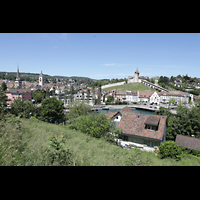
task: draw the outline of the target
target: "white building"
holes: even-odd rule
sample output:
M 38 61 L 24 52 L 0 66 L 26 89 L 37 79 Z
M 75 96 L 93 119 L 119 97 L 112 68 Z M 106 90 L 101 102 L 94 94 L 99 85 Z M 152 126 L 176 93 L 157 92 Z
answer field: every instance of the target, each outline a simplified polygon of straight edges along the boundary
M 133 77 L 129 76 L 128 78 L 128 82 L 126 83 L 139 83 L 137 82 L 141 83 L 141 79 L 139 79 L 139 73 L 138 68 L 135 72 L 135 76 Z
M 174 100 L 175 98 L 175 103 L 178 103 L 179 101 L 189 103 L 191 101 L 193 104 L 193 95 L 186 92 L 178 91 L 171 91 L 167 92 L 161 92 L 157 94 L 160 96 L 160 102 L 165 103 L 169 103 L 169 100 L 173 98 Z
M 139 91 L 126 91 L 126 101 L 130 103 L 133 102 L 138 102 Z
M 39 85 L 44 85 L 44 76 L 41 70 L 41 74 L 39 76 Z

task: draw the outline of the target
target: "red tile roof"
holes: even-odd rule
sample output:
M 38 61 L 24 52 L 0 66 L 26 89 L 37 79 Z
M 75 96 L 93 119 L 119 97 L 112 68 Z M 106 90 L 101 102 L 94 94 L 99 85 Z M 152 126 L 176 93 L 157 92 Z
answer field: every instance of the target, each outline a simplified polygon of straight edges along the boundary
M 122 117 L 119 123 L 118 128 L 119 126 L 122 130 L 122 133 L 128 135 L 133 135 L 146 138 L 149 138 L 162 141 L 166 123 L 167 116 L 161 116 L 140 114 L 131 112 L 130 111 L 126 112 L 120 111 L 122 113 Z M 158 124 L 158 129 L 157 131 L 145 129 L 146 123 L 147 125 L 150 121 Z M 126 109 L 127 111 L 127 107 L 130 110 L 127 106 Z M 152 120 L 149 119 L 153 118 L 152 119 Z
M 116 115 L 118 112 L 110 112 L 110 111 L 106 114 L 105 114 L 107 119 L 109 119 Z

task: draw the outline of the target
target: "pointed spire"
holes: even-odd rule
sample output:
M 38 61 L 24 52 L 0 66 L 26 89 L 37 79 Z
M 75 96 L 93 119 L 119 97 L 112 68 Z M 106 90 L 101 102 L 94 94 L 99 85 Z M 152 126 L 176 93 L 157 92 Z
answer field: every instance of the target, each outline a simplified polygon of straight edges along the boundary
M 19 73 L 19 65 L 17 65 L 17 77 L 15 78 L 19 79 L 20 78 Z
M 138 73 L 139 75 L 138 67 L 135 73 Z

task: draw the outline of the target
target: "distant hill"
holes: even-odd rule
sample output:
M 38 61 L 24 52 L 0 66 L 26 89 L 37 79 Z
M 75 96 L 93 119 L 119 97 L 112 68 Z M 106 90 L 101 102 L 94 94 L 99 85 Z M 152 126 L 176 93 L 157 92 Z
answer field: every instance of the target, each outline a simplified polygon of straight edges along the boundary
M 122 85 L 118 86 L 115 86 L 103 89 L 105 90 L 109 90 L 116 89 L 120 91 L 130 90 L 128 91 L 137 90 L 141 91 L 148 90 L 155 91 L 157 90 L 148 87 L 140 83 L 130 83 Z

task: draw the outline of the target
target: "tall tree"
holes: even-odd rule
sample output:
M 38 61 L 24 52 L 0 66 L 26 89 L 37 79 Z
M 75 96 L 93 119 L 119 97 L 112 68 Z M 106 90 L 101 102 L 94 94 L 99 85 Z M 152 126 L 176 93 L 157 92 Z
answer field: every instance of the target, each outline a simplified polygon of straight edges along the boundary
M 40 111 L 39 114 L 38 118 L 43 121 L 54 123 L 56 122 L 60 123 L 64 119 L 63 102 L 62 102 L 58 100 L 54 97 L 53 98 L 49 98 L 42 101 L 42 104 L 39 110 Z
M 90 89 L 87 89 L 87 102 L 89 105 L 90 93 Z
M 73 84 L 70 88 L 70 102 L 72 103 L 74 100 L 74 89 Z
M 101 102 L 101 84 L 99 84 L 98 89 L 98 93 L 97 91 L 98 98 L 97 102 L 100 106 Z
M 2 82 L 1 86 L 3 91 L 6 91 L 7 90 L 7 86 L 5 82 Z

